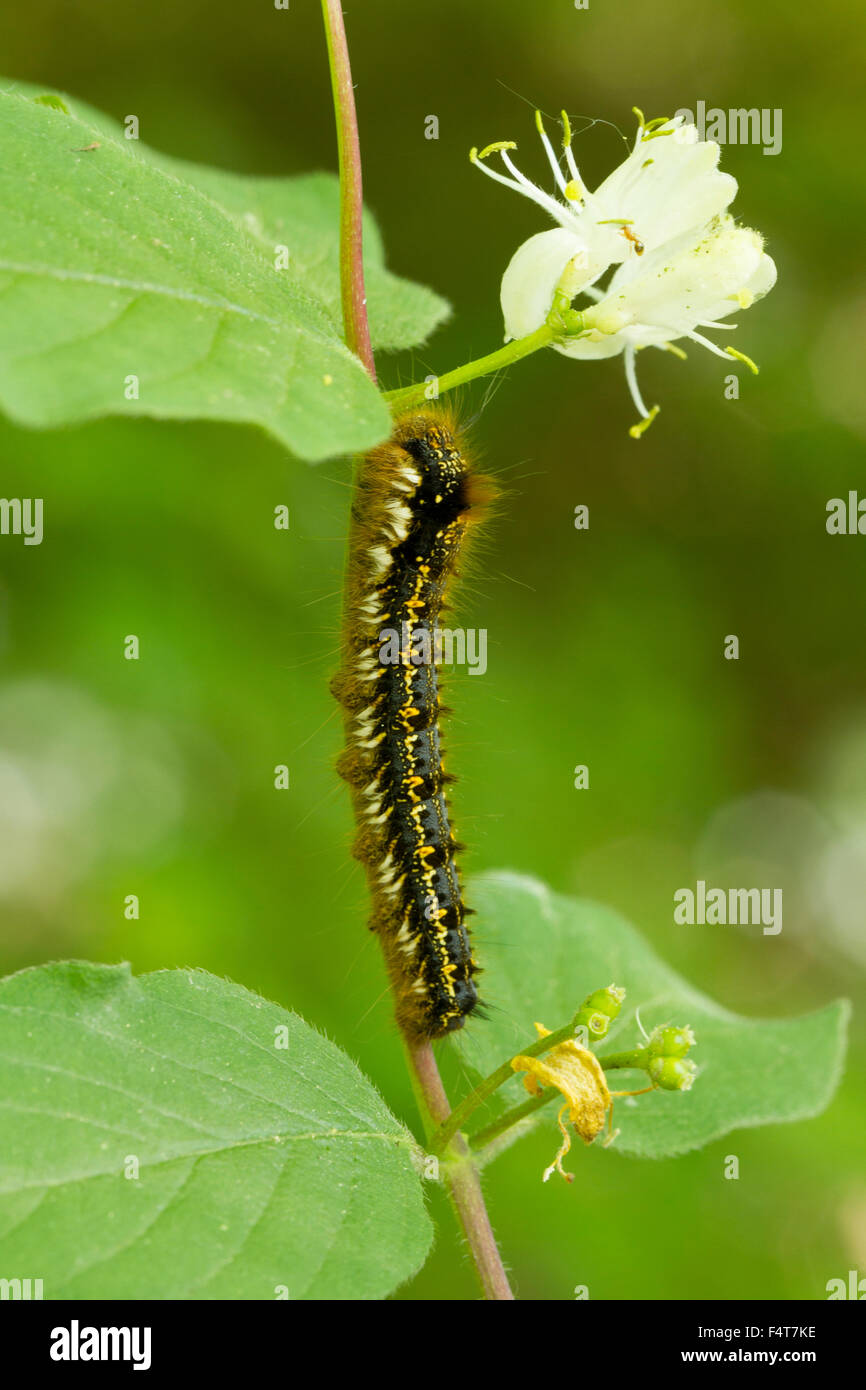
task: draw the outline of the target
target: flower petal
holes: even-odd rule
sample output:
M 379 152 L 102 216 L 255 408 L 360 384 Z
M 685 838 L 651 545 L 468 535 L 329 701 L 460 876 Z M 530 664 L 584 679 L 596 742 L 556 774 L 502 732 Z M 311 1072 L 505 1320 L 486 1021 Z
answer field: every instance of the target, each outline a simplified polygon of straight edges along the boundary
M 585 243 L 575 234 L 561 227 L 534 235 L 521 245 L 515 253 L 503 277 L 500 296 L 507 341 L 527 335 L 543 324 L 551 308 L 555 290 L 569 262 L 573 262 L 582 280 L 582 270 L 586 267 L 586 283 L 590 280 L 589 252 Z
M 544 1087 L 554 1087 L 560 1091 L 566 1100 L 570 1120 L 585 1143 L 590 1144 L 603 1127 L 611 1099 L 603 1069 L 594 1053 L 579 1045 L 574 1039 L 556 1045 L 543 1059 L 520 1054 L 511 1060 L 511 1067 L 516 1071 L 527 1072 L 523 1082 L 531 1095 L 538 1095 Z M 549 1030 L 537 1022 L 535 1026 L 540 1038 L 549 1036 Z
M 631 155 L 595 191 L 594 200 L 603 210 L 602 217 L 630 219 L 636 235 L 646 247 L 656 246 L 706 223 L 726 208 L 737 194 L 737 182 L 733 177 L 718 170 L 719 147 L 715 142 L 700 141 L 695 127 L 684 123 L 680 116 L 659 128 L 650 140 L 638 141 Z
M 553 348 L 563 355 L 580 360 L 599 360 L 608 358 L 619 354 L 627 344 L 629 340 L 625 333 L 609 334 L 594 333 L 552 344 Z
M 773 259 L 763 252 L 752 274 L 733 294 L 708 307 L 701 320 L 706 323 L 714 322 L 742 309 L 747 308 L 770 291 L 776 281 L 777 271 Z
M 618 270 L 604 299 L 586 311 L 587 322 L 601 332 L 615 334 L 634 326 L 650 327 L 655 331 L 649 341 L 666 342 L 692 331 L 699 322 L 723 317 L 741 307 L 740 294 L 749 293 L 752 282 L 769 289 L 773 278 L 764 258 L 762 237 L 751 229 L 738 227 L 729 216 L 717 220 L 696 239 L 685 237 L 648 255 L 638 271 L 630 264 Z

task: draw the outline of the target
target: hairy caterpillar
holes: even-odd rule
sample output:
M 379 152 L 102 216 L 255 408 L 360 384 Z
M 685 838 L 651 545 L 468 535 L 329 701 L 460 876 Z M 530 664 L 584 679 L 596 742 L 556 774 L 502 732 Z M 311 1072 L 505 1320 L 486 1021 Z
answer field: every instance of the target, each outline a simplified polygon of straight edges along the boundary
M 428 651 L 468 532 L 482 517 L 496 489 L 467 463 L 457 427 L 445 410 L 427 408 L 399 417 L 389 440 L 363 457 L 352 511 L 344 619 L 343 664 L 331 687 L 344 709 L 347 741 L 337 769 L 350 785 L 359 831 L 352 851 L 366 868 L 373 904 L 371 928 L 379 934 L 395 993 L 397 1021 L 405 1035 L 415 1041 L 439 1037 L 460 1027 L 479 1001 L 456 856 L 460 847 L 453 836 L 444 787 L 452 779 L 443 772 L 439 728 L 440 704 L 437 667 Z M 402 634 L 398 661 L 383 662 L 383 630 Z M 427 658 L 419 660 L 417 636 L 428 633 Z

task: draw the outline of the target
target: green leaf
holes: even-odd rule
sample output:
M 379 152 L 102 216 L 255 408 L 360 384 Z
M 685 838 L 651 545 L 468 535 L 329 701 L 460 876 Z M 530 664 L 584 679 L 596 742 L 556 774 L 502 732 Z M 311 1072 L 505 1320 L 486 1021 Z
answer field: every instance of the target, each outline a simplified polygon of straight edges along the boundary
M 341 320 L 339 272 L 339 181 L 335 176 L 320 172 L 288 179 L 244 177 L 172 160 L 172 167 L 224 208 L 234 220 L 261 243 L 264 253 L 272 265 L 274 245 L 281 244 L 290 248 L 290 267 L 308 291 L 328 306 L 336 324 Z M 449 315 L 448 304 L 429 289 L 393 275 L 385 269 L 382 239 L 373 217 L 367 212 L 364 217 L 365 284 L 372 347 L 392 352 L 417 346 Z
M 133 979 L 128 967 L 69 962 L 24 971 L 0 982 L 0 1274 L 43 1279 L 45 1298 L 274 1299 L 283 1285 L 291 1299 L 380 1299 L 419 1268 L 430 1246 L 431 1230 L 414 1164 L 415 1143 L 349 1058 L 291 1012 L 202 971 L 164 971 Z M 285 1051 L 274 1045 L 280 1027 L 288 1031 Z
M 316 174 L 293 179 L 246 178 L 173 160 L 125 137 L 121 127 L 77 100 L 19 84 L 0 92 L 0 284 L 4 310 L 0 330 L 0 405 L 19 423 L 46 428 L 110 414 L 143 414 L 164 418 L 206 418 L 261 424 L 300 457 L 313 460 L 370 447 L 389 432 L 389 411 L 359 362 L 342 344 L 338 259 L 338 186 L 335 178 Z M 386 272 L 380 239 L 368 216 L 367 288 L 374 336 L 381 347 L 403 348 L 422 341 L 448 310 L 438 296 Z M 288 268 L 276 269 L 277 245 L 288 247 Z
M 646 1030 L 667 1022 L 692 1025 L 698 1038 L 690 1054 L 701 1070 L 692 1089 L 686 1092 L 656 1092 L 614 1105 L 617 1150 L 645 1157 L 664 1157 L 692 1150 L 737 1128 L 809 1118 L 827 1107 L 839 1081 L 844 1058 L 848 1004 L 841 1000 L 810 1014 L 787 1020 L 753 1020 L 733 1014 L 691 986 L 661 960 L 632 926 L 612 910 L 595 903 L 558 896 L 536 880 L 507 872 L 482 876 L 471 884 L 471 899 L 484 940 L 483 996 L 491 1008 L 487 1021 L 472 1022 L 453 1040 L 465 1062 L 482 1077 L 535 1040 L 535 1020 L 554 1031 L 570 1021 L 589 992 L 614 983 L 627 989 L 627 999 L 607 1038 L 595 1048 L 600 1056 L 636 1047 L 642 1040 L 635 1017 L 636 1007 Z M 488 1123 L 496 1112 L 528 1098 L 518 1078 L 499 1090 L 494 1108 L 483 1113 L 477 1126 Z M 648 1082 L 643 1072 L 618 1070 L 608 1073 L 610 1089 L 638 1089 Z M 554 1125 L 556 1101 L 537 1115 L 536 1122 Z

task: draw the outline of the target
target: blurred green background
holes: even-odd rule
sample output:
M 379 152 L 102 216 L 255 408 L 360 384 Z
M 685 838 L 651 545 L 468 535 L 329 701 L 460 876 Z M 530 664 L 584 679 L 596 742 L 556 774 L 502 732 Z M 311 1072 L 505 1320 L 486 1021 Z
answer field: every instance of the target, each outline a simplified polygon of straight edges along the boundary
M 584 12 L 567 0 L 442 0 L 426 5 L 346 0 L 369 202 L 383 229 L 391 267 L 446 294 L 456 315 L 422 352 L 379 363 L 385 386 L 449 368 L 499 345 L 498 279 L 519 241 L 547 225 L 537 208 L 480 178 L 466 159 L 469 145 L 516 138 L 524 172 L 547 181 L 530 108 L 603 118 L 632 133 L 634 103 L 653 116 L 687 106 L 783 108 L 782 154 L 729 145 L 721 161 L 739 180 L 738 217 L 763 231 L 780 270 L 777 289 L 742 319 L 737 345 L 761 361 L 760 379 L 742 372 L 740 400 L 724 399 L 725 364 L 694 346 L 686 363 L 648 352 L 640 364 L 644 396 L 664 410 L 640 445 L 626 435 L 634 416 L 619 360 L 582 364 L 544 353 L 514 367 L 491 400 L 482 382 L 463 397 L 481 458 L 508 490 L 460 609 L 465 624 L 489 629 L 489 670 L 483 679 L 451 678 L 448 743 L 467 869 L 510 866 L 621 909 L 681 972 L 732 1009 L 754 1015 L 788 1015 L 864 989 L 866 871 L 866 539 L 826 535 L 826 501 L 866 485 L 861 146 L 863 11 L 839 0 L 814 8 L 779 3 L 593 0 Z M 4 972 L 62 956 L 131 960 L 135 971 L 199 964 L 295 1008 L 348 1050 L 410 1125 L 416 1120 L 351 841 L 349 802 L 332 769 L 341 734 L 327 682 L 336 662 L 349 467 L 344 460 L 309 469 L 252 429 L 113 421 L 46 435 L 0 426 L 3 495 L 45 498 L 44 545 L 0 540 L 0 966 Z M 491 1213 L 521 1298 L 566 1299 L 583 1283 L 593 1298 L 824 1298 L 827 1279 L 866 1269 L 862 1020 L 857 1013 L 847 1082 L 819 1121 L 738 1133 L 686 1158 L 646 1165 L 597 1148 L 575 1155 L 576 1184 L 539 1183 L 553 1140 L 549 1127 L 510 1149 L 486 1177 Z M 336 165 L 319 5 L 292 0 L 290 9 L 190 0 L 118 10 L 101 0 L 37 1 L 2 18 L 6 76 L 63 88 L 116 116 L 139 115 L 142 140 L 173 154 L 239 171 L 277 175 Z M 725 886 L 784 887 L 785 929 L 779 938 L 736 928 L 674 926 L 673 892 L 700 877 Z M 400 1298 L 474 1298 L 476 1286 L 443 1202 L 430 1194 L 441 1232 L 429 1263 Z M 624 155 L 616 129 L 597 123 L 577 140 L 578 159 L 591 186 Z M 274 764 L 290 765 L 291 791 L 273 790 Z M 291 532 L 273 530 L 276 504 L 291 506 Z M 127 633 L 141 637 L 141 660 L 121 659 Z M 590 765 L 590 790 L 573 790 L 574 764 Z M 740 661 L 722 659 L 725 634 L 740 636 Z M 573 530 L 575 504 L 590 506 L 590 531 Z M 740 1181 L 723 1180 L 725 1155 L 740 1156 Z M 125 920 L 122 900 L 140 895 L 141 920 Z M 480 954 L 497 923 L 476 921 Z M 439 141 L 423 138 L 428 114 L 440 118 Z

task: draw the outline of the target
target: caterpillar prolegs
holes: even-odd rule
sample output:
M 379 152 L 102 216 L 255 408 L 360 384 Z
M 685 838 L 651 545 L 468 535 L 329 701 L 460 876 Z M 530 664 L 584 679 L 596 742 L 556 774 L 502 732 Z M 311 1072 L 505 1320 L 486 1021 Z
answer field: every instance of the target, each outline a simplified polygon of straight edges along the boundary
M 431 643 L 469 531 L 482 517 L 496 489 L 468 464 L 457 428 L 445 411 L 425 408 L 399 418 L 388 442 L 367 454 L 362 461 L 351 518 L 343 641 L 343 664 L 331 687 L 345 710 L 347 742 L 337 768 L 350 786 L 359 830 L 352 853 L 365 865 L 373 903 L 371 928 L 379 934 L 395 993 L 397 1021 L 405 1035 L 415 1041 L 437 1038 L 460 1027 L 478 1002 L 475 962 L 471 950 L 456 855 L 459 849 L 450 822 L 440 742 L 438 674 Z M 398 659 L 388 661 L 383 633 L 399 633 Z

